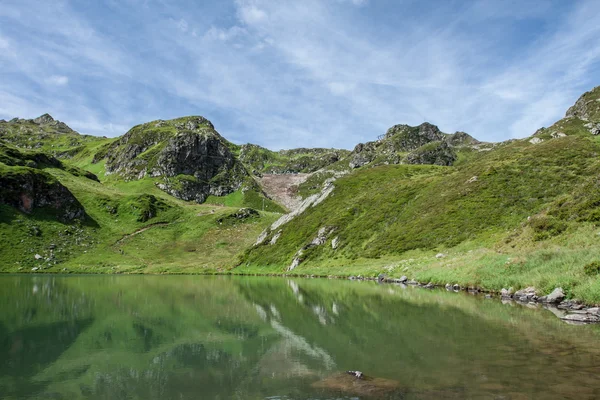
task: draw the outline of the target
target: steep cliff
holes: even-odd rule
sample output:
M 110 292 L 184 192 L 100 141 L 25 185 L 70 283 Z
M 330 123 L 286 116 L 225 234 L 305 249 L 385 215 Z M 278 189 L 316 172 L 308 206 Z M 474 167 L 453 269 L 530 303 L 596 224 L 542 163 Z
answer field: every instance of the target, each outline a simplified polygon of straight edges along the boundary
M 243 166 L 234 155 L 235 146 L 219 135 L 209 121 L 202 117 L 184 117 L 167 121 L 159 120 L 135 126 L 118 140 L 108 145 L 94 157 L 94 163 L 106 158 L 106 175 L 116 175 L 126 180 L 137 180 L 147 177 L 155 178 L 157 187 L 174 196 L 184 200 L 191 200 L 201 203 L 210 195 L 222 196 L 240 189 L 249 175 Z

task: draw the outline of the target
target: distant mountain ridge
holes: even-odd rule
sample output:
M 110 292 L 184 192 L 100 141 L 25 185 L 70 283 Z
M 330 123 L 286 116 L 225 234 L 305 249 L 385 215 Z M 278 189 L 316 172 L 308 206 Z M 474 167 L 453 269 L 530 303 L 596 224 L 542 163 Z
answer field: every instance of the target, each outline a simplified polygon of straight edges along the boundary
M 237 145 L 226 140 L 205 117 L 193 116 L 148 122 L 132 128 L 120 138 L 106 138 L 82 135 L 46 114 L 37 118 L 0 121 L 0 250 L 6 263 L 0 270 L 57 272 L 60 264 L 77 271 L 110 272 L 224 272 L 318 274 L 411 274 L 414 278 L 439 283 L 448 281 L 492 287 L 532 285 L 548 291 L 558 287 L 600 303 L 600 286 L 582 267 L 600 259 L 597 227 L 600 222 L 600 86 L 582 95 L 561 120 L 525 138 L 496 143 L 481 142 L 464 132 L 448 134 L 429 122 L 417 126 L 395 125 L 375 140 L 359 144 L 352 150 L 302 148 L 274 151 L 253 144 Z

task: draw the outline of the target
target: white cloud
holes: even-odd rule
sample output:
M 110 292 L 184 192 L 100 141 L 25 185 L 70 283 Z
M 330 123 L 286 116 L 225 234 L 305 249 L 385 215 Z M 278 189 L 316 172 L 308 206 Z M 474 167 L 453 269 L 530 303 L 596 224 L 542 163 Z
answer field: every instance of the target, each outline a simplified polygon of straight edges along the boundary
M 176 22 L 178 29 L 185 33 L 187 33 L 189 28 L 188 23 L 185 19 L 182 18 Z
M 355 6 L 363 6 L 367 4 L 369 0 L 337 0 L 337 2 L 342 3 L 349 3 Z
M 98 24 L 80 8 L 69 7 L 77 3 L 37 4 L 37 12 L 26 18 L 15 18 L 36 4 L 28 0 L 6 0 L 0 11 L 3 25 L 2 38 L 10 42 L 11 49 L 0 54 L 0 70 L 18 79 L 0 80 L 0 115 L 32 117 L 48 111 L 84 133 L 120 134 L 133 124 L 159 118 L 170 118 L 193 113 L 209 117 L 226 138 L 239 142 L 253 142 L 273 148 L 305 146 L 352 147 L 359 141 L 371 140 L 395 123 L 417 124 L 428 120 L 448 132 L 464 130 L 483 140 L 500 140 L 524 136 L 560 117 L 583 91 L 591 88 L 598 75 L 591 73 L 600 63 L 600 28 L 595 21 L 600 5 L 594 1 L 566 4 L 558 14 L 549 6 L 534 6 L 514 0 L 510 8 L 485 0 L 470 2 L 439 2 L 423 11 L 414 0 L 390 5 L 389 15 L 377 15 L 377 3 L 360 0 L 305 0 L 299 1 L 235 0 L 233 12 L 219 2 L 195 2 L 193 6 L 169 2 L 110 2 L 116 19 L 110 27 Z M 51 86 L 64 84 L 60 91 Z
M 245 0 L 237 0 L 236 3 L 238 7 L 237 14 L 238 12 L 238 18 L 244 23 L 251 25 L 257 24 L 265 21 L 268 17 L 267 13 L 262 9 L 256 6 L 253 1 Z
M 0 37 L 0 49 L 5 50 L 10 48 L 10 44 L 9 40 L 1 36 Z
M 209 30 L 204 34 L 204 37 L 210 39 L 215 39 L 223 41 L 226 41 L 234 39 L 247 34 L 246 29 L 238 26 L 233 26 L 227 29 L 223 29 L 213 26 L 211 26 Z
M 46 82 L 51 85 L 62 86 L 68 84 L 69 80 L 67 76 L 57 75 L 52 75 L 46 79 Z

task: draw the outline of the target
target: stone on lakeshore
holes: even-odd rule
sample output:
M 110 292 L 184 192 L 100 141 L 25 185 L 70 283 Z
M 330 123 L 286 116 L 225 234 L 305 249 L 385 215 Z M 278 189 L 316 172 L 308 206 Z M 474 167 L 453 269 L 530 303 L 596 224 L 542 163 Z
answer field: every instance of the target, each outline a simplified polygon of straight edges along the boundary
M 456 290 L 457 291 L 461 289 L 460 285 L 456 284 L 453 285 L 453 290 Z
M 600 316 L 597 315 L 587 314 L 571 313 L 573 314 L 568 314 L 562 318 L 564 320 L 568 322 L 583 323 L 595 323 L 600 322 Z
M 399 279 L 399 283 L 406 283 L 408 280 L 407 276 L 403 276 Z
M 600 307 L 590 307 L 592 308 L 589 308 L 585 311 L 589 314 L 596 315 L 600 316 Z
M 548 303 L 557 304 L 561 302 L 565 297 L 565 295 L 562 288 L 558 287 L 560 288 L 555 288 L 549 295 L 541 297 L 540 301 Z
M 519 290 L 514 294 L 515 298 L 520 299 L 524 297 L 526 299 L 520 301 L 526 301 L 530 299 L 535 296 L 536 289 L 533 287 L 527 287 L 527 288 Z

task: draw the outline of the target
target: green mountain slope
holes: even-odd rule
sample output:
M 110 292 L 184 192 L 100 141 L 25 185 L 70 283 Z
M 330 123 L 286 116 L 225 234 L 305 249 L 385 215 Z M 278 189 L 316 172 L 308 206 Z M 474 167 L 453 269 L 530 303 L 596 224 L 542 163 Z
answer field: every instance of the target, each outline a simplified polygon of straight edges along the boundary
M 391 165 L 359 169 L 335 181 L 330 195 L 289 222 L 275 225 L 262 236 L 262 242 L 248 250 L 240 262 L 240 269 L 307 274 L 356 273 L 404 275 L 439 283 L 458 281 L 463 284 L 482 285 L 497 289 L 503 286 L 533 284 L 544 289 L 562 285 L 580 296 L 600 300 L 600 288 L 595 277 L 585 275 L 583 268 L 586 263 L 600 258 L 599 237 L 594 233 L 599 203 L 597 177 L 600 170 L 600 141 L 593 135 L 599 104 L 600 88 L 583 95 L 587 108 L 578 110 L 579 115 L 587 115 L 587 121 L 571 114 L 551 127 L 540 131 L 532 138 L 511 141 L 470 152 L 468 160 L 454 166 Z
M 210 196 L 205 205 L 180 200 L 160 188 L 162 176 L 133 176 L 114 172 L 122 156 L 123 164 L 136 166 L 139 162 L 134 155 L 131 162 L 127 157 L 139 149 L 127 145 L 137 140 L 142 143 L 152 137 L 152 130 L 133 128 L 129 136 L 116 139 L 88 139 L 48 116 L 43 116 L 34 120 L 14 120 L 6 124 L 12 130 L 3 136 L 10 144 L 0 141 L 0 252 L 3 261 L 0 270 L 12 272 L 50 272 L 69 271 L 92 272 L 183 272 L 210 271 L 231 266 L 236 254 L 252 243 L 257 235 L 278 216 L 282 208 L 265 197 L 258 185 L 235 158 L 230 158 L 232 169 L 224 168 L 224 172 L 237 172 L 244 177 L 236 190 L 225 191 L 226 196 Z M 154 138 L 154 147 L 174 148 L 172 138 L 176 141 L 190 133 L 176 131 L 176 124 L 189 122 L 192 118 L 164 122 L 164 137 Z M 238 211 L 241 207 L 253 207 L 267 211 L 246 216 Z M 174 163 L 158 161 L 165 168 L 185 168 L 185 158 Z M 207 170 L 201 159 L 195 170 Z M 44 152 L 54 148 L 59 159 Z M 210 136 L 229 143 L 209 132 Z
M 221 271 L 255 273 L 407 275 L 420 281 L 449 282 L 493 288 L 533 285 L 544 291 L 560 285 L 571 295 L 590 301 L 600 301 L 600 283 L 587 264 L 600 260 L 598 225 L 600 218 L 600 160 L 600 87 L 583 95 L 561 120 L 525 139 L 485 144 L 462 132 L 447 134 L 427 122 L 419 126 L 395 125 L 376 141 L 357 145 L 353 152 L 331 149 L 298 149 L 275 152 L 255 145 L 236 145 L 223 138 L 206 118 L 193 116 L 138 125 L 117 139 L 97 138 L 81 135 L 47 115 L 31 120 L 0 121 L 0 228 L 3 271 L 32 271 L 141 272 L 165 273 Z M 296 191 L 303 201 L 299 208 L 282 217 L 283 208 L 265 195 L 258 177 L 274 173 L 306 173 Z

